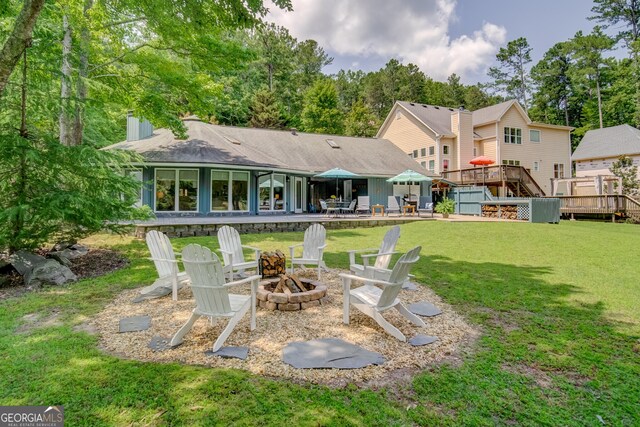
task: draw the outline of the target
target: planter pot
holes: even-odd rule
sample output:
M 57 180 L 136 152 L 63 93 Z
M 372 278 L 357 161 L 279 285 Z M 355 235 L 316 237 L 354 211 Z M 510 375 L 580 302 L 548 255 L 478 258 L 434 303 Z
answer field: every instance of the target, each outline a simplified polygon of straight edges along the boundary
M 449 217 L 449 213 L 443 213 L 442 216 L 443 218 L 447 218 Z

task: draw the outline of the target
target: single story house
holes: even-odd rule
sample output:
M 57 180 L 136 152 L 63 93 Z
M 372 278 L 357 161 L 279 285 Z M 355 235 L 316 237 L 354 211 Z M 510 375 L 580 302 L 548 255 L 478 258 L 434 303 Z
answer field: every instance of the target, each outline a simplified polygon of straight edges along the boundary
M 149 123 L 130 116 L 127 125 L 127 140 L 104 148 L 130 150 L 139 154 L 145 160 L 132 172 L 143 182 L 139 203 L 151 207 L 157 216 L 206 216 L 299 213 L 312 211 L 320 199 L 334 196 L 349 201 L 360 195 L 368 195 L 372 204 L 386 204 L 388 196 L 404 191 L 407 186 L 388 183 L 387 179 L 407 169 L 412 169 L 427 174 L 421 166 L 388 140 L 304 133 L 295 130 L 285 131 L 212 125 L 195 118 L 184 119 L 188 138 L 178 140 L 169 129 L 154 130 Z M 317 179 L 315 175 L 336 167 L 355 173 L 358 177 L 351 179 Z M 420 195 L 430 195 L 431 187 L 423 185 Z
M 613 163 L 623 156 L 628 156 L 639 169 L 638 176 L 640 180 L 640 130 L 626 124 L 622 125 L 587 131 L 572 156 L 575 167 L 577 177 L 600 176 L 605 176 L 612 175 L 610 168 Z
M 485 156 L 493 160 L 495 165 L 521 166 L 545 193 L 549 195 L 551 188 L 551 179 L 571 176 L 571 127 L 533 122 L 515 99 L 474 111 L 407 102 L 397 101 L 378 132 L 377 137 L 389 140 L 435 175 L 442 175 L 455 181 L 452 171 L 474 168 L 468 162 L 475 157 Z

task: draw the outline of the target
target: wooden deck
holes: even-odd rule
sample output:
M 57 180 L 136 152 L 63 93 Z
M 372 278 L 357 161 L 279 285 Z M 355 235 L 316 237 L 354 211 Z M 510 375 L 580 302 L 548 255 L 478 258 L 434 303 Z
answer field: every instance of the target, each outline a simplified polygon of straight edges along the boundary
M 561 200 L 561 214 L 569 215 L 573 218 L 577 215 L 601 215 L 610 216 L 614 222 L 617 217 L 636 218 L 640 218 L 640 203 L 637 201 L 625 195 L 590 195 L 588 196 L 554 196 Z
M 442 172 L 442 177 L 459 185 L 467 185 L 497 187 L 508 188 L 519 197 L 533 197 L 544 196 L 545 193 L 525 168 L 520 166 L 500 165 L 496 166 L 479 167 L 448 171 Z

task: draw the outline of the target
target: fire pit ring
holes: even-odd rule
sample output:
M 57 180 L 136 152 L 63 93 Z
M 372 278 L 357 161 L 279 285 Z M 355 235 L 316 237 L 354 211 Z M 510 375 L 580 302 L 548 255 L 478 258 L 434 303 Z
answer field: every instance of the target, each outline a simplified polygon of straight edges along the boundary
M 292 311 L 297 311 L 321 305 L 327 293 L 327 286 L 318 281 L 313 280 L 306 278 L 296 278 L 306 287 L 311 290 L 293 293 L 273 292 L 280 281 L 281 277 L 266 279 L 261 281 L 257 293 L 257 302 L 259 307 L 269 310 Z

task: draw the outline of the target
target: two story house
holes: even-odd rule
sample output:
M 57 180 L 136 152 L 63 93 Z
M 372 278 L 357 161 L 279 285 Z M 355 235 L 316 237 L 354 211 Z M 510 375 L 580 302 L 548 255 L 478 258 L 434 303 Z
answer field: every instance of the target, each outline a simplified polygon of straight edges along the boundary
M 399 101 L 394 106 L 377 133 L 377 137 L 389 140 L 435 175 L 453 176 L 450 171 L 474 168 L 469 162 L 475 157 L 484 156 L 494 161 L 494 165 L 520 166 L 525 169 L 545 194 L 551 193 L 551 178 L 560 178 L 571 175 L 571 144 L 570 137 L 571 127 L 532 122 L 524 110 L 517 101 L 511 100 L 496 105 L 474 111 Z M 492 190 L 497 194 L 505 191 L 496 187 Z

